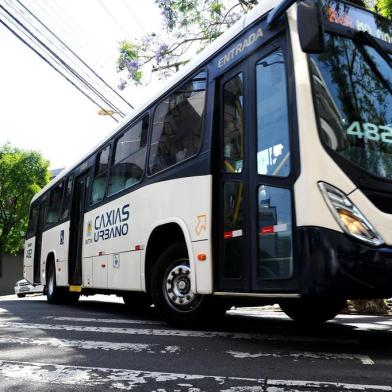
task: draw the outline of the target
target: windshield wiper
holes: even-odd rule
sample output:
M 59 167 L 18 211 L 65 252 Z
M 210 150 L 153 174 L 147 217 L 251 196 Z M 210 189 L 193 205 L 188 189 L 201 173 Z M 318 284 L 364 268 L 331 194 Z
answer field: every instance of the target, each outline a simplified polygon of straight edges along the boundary
M 372 36 L 365 32 L 360 32 L 355 33 L 354 38 L 356 41 L 360 40 L 365 42 L 376 50 L 379 54 L 392 69 L 392 60 L 389 56 L 388 52 L 385 51 L 382 47 Z M 361 44 L 357 46 L 358 48 L 364 58 L 364 59 L 372 71 L 381 82 L 388 91 L 392 96 L 392 87 L 390 82 L 384 76 L 380 71 L 377 65 L 363 46 Z

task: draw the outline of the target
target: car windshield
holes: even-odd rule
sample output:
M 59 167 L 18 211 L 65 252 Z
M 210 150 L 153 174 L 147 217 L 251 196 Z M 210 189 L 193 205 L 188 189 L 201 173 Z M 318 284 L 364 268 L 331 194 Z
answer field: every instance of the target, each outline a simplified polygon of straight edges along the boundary
M 380 50 L 367 43 L 332 34 L 326 34 L 326 49 L 322 54 L 311 55 L 310 60 L 317 112 L 319 117 L 321 140 L 330 148 L 340 155 L 373 175 L 392 179 L 392 69 L 389 62 L 384 58 Z

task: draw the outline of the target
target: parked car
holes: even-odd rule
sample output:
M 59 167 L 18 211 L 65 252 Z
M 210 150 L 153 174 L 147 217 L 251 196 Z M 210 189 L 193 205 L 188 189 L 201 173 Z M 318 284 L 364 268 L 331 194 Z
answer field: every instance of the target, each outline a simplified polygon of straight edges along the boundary
M 24 297 L 27 295 L 25 294 L 43 293 L 44 289 L 44 286 L 39 284 L 34 285 L 24 279 L 21 280 L 17 282 L 16 283 L 14 290 L 15 288 L 15 294 L 20 298 Z

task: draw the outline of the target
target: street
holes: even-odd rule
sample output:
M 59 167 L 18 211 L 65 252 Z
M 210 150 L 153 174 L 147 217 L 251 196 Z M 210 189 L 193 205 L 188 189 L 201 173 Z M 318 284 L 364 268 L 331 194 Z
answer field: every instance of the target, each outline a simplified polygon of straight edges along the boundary
M 127 309 L 120 298 L 100 296 L 82 297 L 77 306 L 48 305 L 44 296 L 35 296 L 19 299 L 14 296 L 0 297 L 0 391 L 104 391 L 111 390 L 196 392 L 201 391 L 250 392 L 263 391 L 273 392 L 288 391 L 392 391 L 392 317 L 349 315 L 341 315 L 320 327 L 307 329 L 297 325 L 276 308 L 269 308 L 265 310 L 237 309 L 228 312 L 224 321 L 213 329 L 182 330 L 169 327 L 157 317 L 153 307 L 142 313 Z

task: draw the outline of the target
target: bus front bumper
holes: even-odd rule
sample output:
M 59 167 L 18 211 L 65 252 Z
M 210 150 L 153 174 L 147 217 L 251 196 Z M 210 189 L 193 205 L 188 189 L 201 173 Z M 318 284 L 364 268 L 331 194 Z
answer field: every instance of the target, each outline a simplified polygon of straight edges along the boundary
M 323 296 L 335 296 L 349 299 L 364 298 L 388 298 L 392 296 L 392 247 L 385 246 L 377 247 L 371 247 L 343 233 L 319 227 L 299 227 L 297 231 L 297 250 L 296 254 L 298 270 L 299 287 L 301 295 L 306 297 Z

